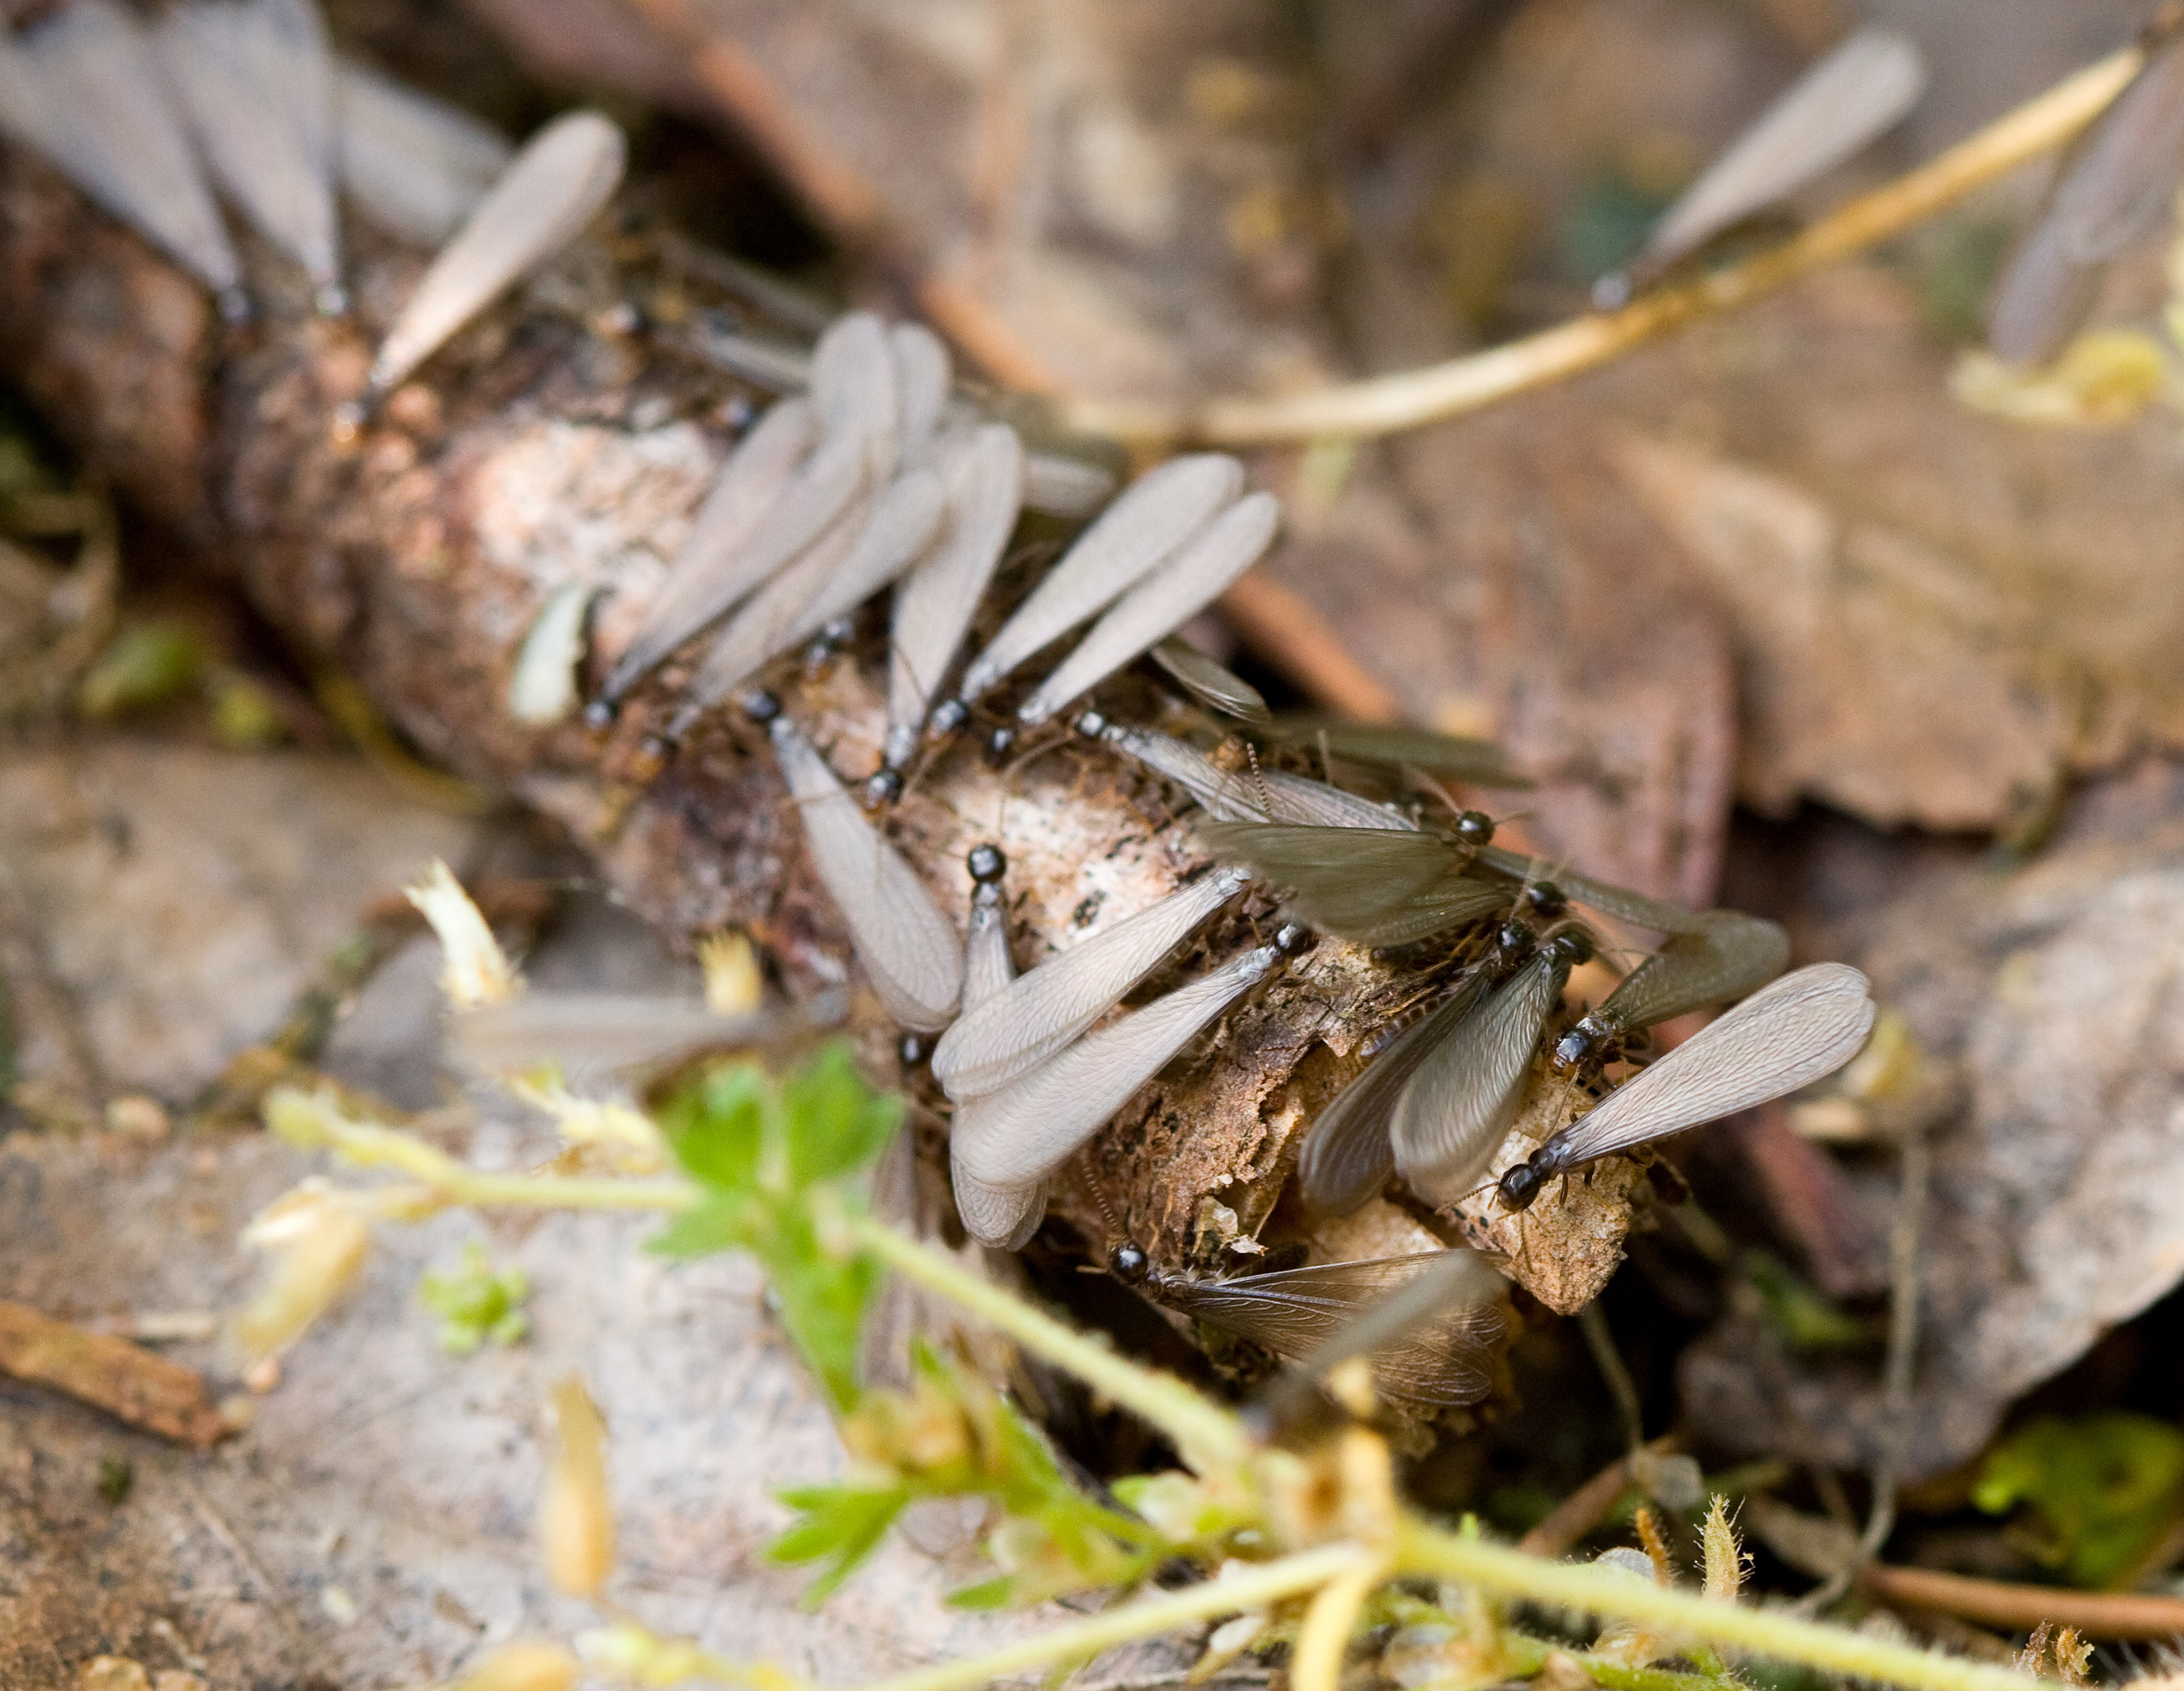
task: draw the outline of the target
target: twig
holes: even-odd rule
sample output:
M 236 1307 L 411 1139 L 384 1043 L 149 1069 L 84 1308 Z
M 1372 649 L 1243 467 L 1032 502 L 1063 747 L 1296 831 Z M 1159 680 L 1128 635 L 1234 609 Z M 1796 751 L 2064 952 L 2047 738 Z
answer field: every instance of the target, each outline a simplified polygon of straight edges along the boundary
M 190 1445 L 208 1446 L 229 1431 L 198 1372 L 110 1334 L 99 1333 L 52 1318 L 20 1304 L 0 1300 L 0 1373 L 33 1384 L 47 1386 L 109 1413 L 128 1425 Z
M 1876 1565 L 1867 1567 L 1858 1578 L 1860 1590 L 1878 1602 L 1931 1610 L 2024 1633 L 2044 1621 L 2095 1636 L 2116 1639 L 2164 1640 L 2184 1633 L 2184 1598 L 2137 1594 L 2086 1592 L 1992 1581 L 1929 1570 Z
M 1618 312 L 1583 317 L 1499 348 L 1421 369 L 1274 399 L 1227 398 L 1187 409 L 1147 403 L 1075 400 L 1059 408 L 1067 427 L 1142 443 L 1193 442 L 1220 445 L 1259 445 L 1386 434 L 1440 420 L 1590 369 L 1694 320 L 1735 309 L 1791 281 L 1905 232 L 1981 187 L 2062 144 L 2104 108 L 2141 67 L 2142 53 L 2131 47 L 2086 67 L 1903 178 L 1845 203 L 1790 241 L 1736 264 L 1642 295 Z
M 1168 1433 L 1188 1464 L 1201 1475 L 1217 1471 L 1240 1471 L 1252 1455 L 1251 1442 L 1236 1418 L 1173 1377 L 1139 1366 L 1116 1354 L 1103 1340 L 1076 1332 L 1002 1289 L 976 1277 L 882 1222 L 859 1216 L 846 1221 L 846 1229 L 855 1243 L 911 1280 L 959 1304 L 1039 1355 Z
M 1530 1555 L 1549 1558 L 1561 1555 L 1593 1529 L 1634 1482 L 1630 1455 L 1611 1463 L 1576 1489 L 1518 1541 L 1518 1550 Z M 1679 1446 L 1675 1434 L 1659 1437 L 1642 1448 L 1656 1455 L 1673 1453 Z
M 1634 1451 L 1644 1445 L 1642 1410 L 1637 1390 L 1620 1356 L 1597 1299 L 1580 1310 L 1578 1321 L 1590 1351 L 1624 1422 L 1628 1442 Z
M 1407 1521 L 1398 1551 L 1397 1573 L 1430 1574 L 1453 1578 L 1503 1598 L 1530 1600 L 1634 1621 L 1658 1631 L 1686 1633 L 1770 1657 L 1928 1691 L 2027 1691 L 2027 1687 L 2059 1683 L 1940 1655 L 1769 1610 L 1748 1607 L 1635 1580 L 1617 1569 L 1544 1561 L 1516 1550 Z

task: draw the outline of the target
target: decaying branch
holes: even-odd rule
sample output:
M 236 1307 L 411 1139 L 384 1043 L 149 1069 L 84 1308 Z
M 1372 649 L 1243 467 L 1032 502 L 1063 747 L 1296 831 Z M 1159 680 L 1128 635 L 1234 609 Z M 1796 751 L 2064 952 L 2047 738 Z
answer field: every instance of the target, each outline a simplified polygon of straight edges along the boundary
M 671 664 L 604 732 L 571 719 L 543 730 L 518 724 L 504 702 L 515 654 L 546 600 L 571 580 L 598 587 L 589 682 L 595 685 L 678 545 L 724 442 L 723 407 L 750 395 L 677 347 L 690 302 L 642 236 L 580 246 L 515 303 L 463 336 L 358 431 L 332 427 L 335 408 L 361 393 L 373 340 L 419 271 L 415 254 L 368 247 L 354 266 L 356 317 L 329 321 L 275 290 L 249 329 L 225 331 L 198 290 L 41 169 L 11 153 L 0 164 L 0 315 L 9 368 L 99 472 L 227 570 L 309 661 L 347 672 L 427 755 L 560 821 L 621 894 L 680 939 L 739 924 L 766 943 L 791 992 L 809 993 L 853 968 L 845 933 L 802 859 L 800 835 L 759 732 L 723 716 L 708 721 L 665 762 L 650 737 L 673 707 L 682 671 Z M 1297 1225 L 1274 1214 L 1302 1126 L 1357 1068 L 1356 1052 L 1403 989 L 1370 954 L 1330 940 L 1231 1014 L 1202 1051 L 1140 1094 L 1095 1148 L 1095 1164 L 1127 1226 L 1165 1260 L 1223 1267 L 1227 1238 Z M 1031 966 L 1066 936 L 1144 908 L 1199 860 L 1175 801 L 1103 752 L 1057 731 L 998 772 L 961 743 L 920 770 L 892 825 L 895 838 L 960 924 L 967 909 L 967 849 L 993 840 L 1006 852 L 1018 966 Z M 1421 1220 L 1451 1243 L 1471 1238 L 1509 1253 L 1518 1276 L 1553 1308 L 1572 1310 L 1597 1290 L 1620 1254 L 1628 1167 L 1544 1201 L 1522 1222 L 1486 1214 L 1412 1219 L 1378 1204 L 1340 1231 L 1353 1254 L 1422 1248 Z M 884 715 L 877 631 L 822 676 L 778 668 L 788 708 L 851 780 L 875 767 Z M 1186 970 L 1247 944 L 1274 907 L 1256 895 L 1203 936 Z M 1577 1099 L 1544 1087 L 1510 1149 L 1519 1156 L 1573 1110 Z M 894 1062 L 894 1031 L 867 994 L 853 1019 L 876 1065 Z M 1089 1239 L 1105 1232 L 1095 1205 L 1063 1193 Z M 1122 683 L 1112 702 L 1150 715 L 1156 696 Z

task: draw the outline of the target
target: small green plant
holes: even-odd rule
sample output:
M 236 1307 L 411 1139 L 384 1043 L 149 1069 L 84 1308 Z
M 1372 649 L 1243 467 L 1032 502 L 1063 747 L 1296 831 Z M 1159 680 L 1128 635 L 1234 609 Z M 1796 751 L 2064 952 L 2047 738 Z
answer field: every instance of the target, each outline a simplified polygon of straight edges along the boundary
M 531 1323 L 523 1306 L 531 1292 L 527 1277 L 518 1269 L 493 1270 L 482 1245 L 474 1240 L 465 1245 L 460 1266 L 448 1275 L 426 1273 L 419 1282 L 419 1297 L 427 1309 L 442 1320 L 437 1339 L 443 1350 L 454 1356 L 470 1355 L 488 1342 L 504 1346 L 518 1343 L 528 1335 Z
M 2069 1419 L 2048 1416 L 2031 1421 L 1996 1444 L 1985 1457 L 1971 1497 L 1981 1510 L 1997 1516 L 2025 1508 L 2030 1516 L 2014 1536 L 2022 1549 L 2075 1584 L 2099 1589 L 2125 1583 L 2184 1511 L 2184 1431 L 2150 1416 L 2115 1410 Z

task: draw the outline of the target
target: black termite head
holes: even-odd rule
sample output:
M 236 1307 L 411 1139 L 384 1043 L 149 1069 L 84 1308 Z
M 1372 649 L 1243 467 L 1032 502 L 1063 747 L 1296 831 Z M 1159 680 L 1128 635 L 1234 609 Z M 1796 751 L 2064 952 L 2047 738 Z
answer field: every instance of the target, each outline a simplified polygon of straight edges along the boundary
M 877 810 L 899 801 L 905 789 L 904 777 L 899 770 L 883 767 L 867 778 L 863 786 L 864 802 L 867 809 Z
M 1460 843 L 1474 847 L 1481 847 L 1491 843 L 1495 831 L 1495 823 L 1485 813 L 1475 810 L 1467 810 L 1458 815 L 1453 826 L 1454 836 Z
M 898 1043 L 898 1057 L 901 1065 L 905 1070 L 913 1069 L 926 1063 L 931 1055 L 932 1043 L 926 1035 L 913 1032 L 905 1033 Z
M 1574 1072 L 1602 1060 L 1618 1036 L 1618 1030 L 1596 1010 L 1588 1013 L 1564 1033 L 1557 1042 L 1550 1058 L 1550 1067 L 1557 1072 Z
M 1526 907 L 1535 915 L 1544 920 L 1557 919 L 1566 913 L 1568 906 L 1566 897 L 1558 885 L 1550 880 L 1529 883 L 1523 890 L 1522 898 Z
M 929 741 L 939 742 L 951 737 L 963 728 L 969 718 L 969 708 L 961 699 L 950 699 L 944 702 L 934 709 L 928 720 L 926 733 Z
M 966 858 L 967 868 L 974 882 L 982 884 L 998 883 L 1006 872 L 1007 864 L 1005 855 L 997 846 L 990 843 L 982 843 L 971 848 Z
M 991 765 L 998 765 L 1006 761 L 1014 748 L 1017 737 L 1015 729 L 1005 726 L 994 728 L 988 737 L 983 750 L 986 759 Z
M 1596 946 L 1591 936 L 1581 928 L 1573 926 L 1563 929 L 1547 941 L 1546 948 L 1563 961 L 1574 967 L 1591 960 L 1596 954 Z
M 1304 955 L 1314 948 L 1318 942 L 1318 935 L 1313 930 L 1300 923 L 1286 922 L 1279 928 L 1273 941 L 1273 945 L 1285 957 L 1295 958 Z
M 1536 948 L 1537 936 L 1530 927 L 1523 922 L 1512 919 L 1502 923 L 1496 932 L 1493 944 L 1495 956 L 1503 967 L 1513 967 L 1526 960 Z
M 1110 1253 L 1107 1264 L 1110 1273 L 1126 1285 L 1143 1285 L 1151 1275 L 1151 1263 L 1148 1253 L 1141 1247 L 1130 1243 L 1116 1246 Z
M 748 720 L 760 726 L 768 726 L 782 715 L 782 705 L 778 697 L 766 690 L 756 690 L 744 695 L 739 702 L 739 707 Z

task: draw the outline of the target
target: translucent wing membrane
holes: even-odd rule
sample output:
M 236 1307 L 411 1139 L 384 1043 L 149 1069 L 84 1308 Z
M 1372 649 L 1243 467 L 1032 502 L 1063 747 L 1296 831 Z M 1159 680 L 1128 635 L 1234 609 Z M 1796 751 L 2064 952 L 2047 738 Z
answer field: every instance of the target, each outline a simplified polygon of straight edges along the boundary
M 1022 1188 L 1050 1176 L 1230 1004 L 1276 967 L 1281 954 L 1272 946 L 1257 948 L 1078 1041 L 1001 1090 L 973 1099 L 959 1109 L 951 1127 L 952 1155 L 973 1178 L 996 1188 Z
M 1241 464 L 1224 454 L 1197 454 L 1173 459 L 1134 482 L 1089 528 L 968 667 L 960 693 L 967 701 L 978 698 L 1041 648 L 1106 607 L 1190 542 L 1240 492 L 1243 476 Z
M 960 1155 L 951 1148 L 950 1181 L 959 1216 L 969 1238 L 989 1249 L 1011 1250 L 1019 1249 L 1038 1229 L 1046 1210 L 1048 1183 L 1045 1179 L 1013 1186 L 992 1186 L 978 1180 L 964 1167 Z
M 1362 1261 L 1327 1264 L 1227 1281 L 1201 1281 L 1163 1275 L 1148 1282 L 1147 1289 L 1169 1306 L 1242 1336 L 1290 1360 L 1303 1360 L 1357 1327 L 1364 1310 L 1424 1272 L 1445 1272 L 1447 1253 L 1436 1252 Z M 1451 1406 L 1478 1401 L 1490 1384 L 1485 1366 L 1492 1344 L 1503 1331 L 1503 1318 L 1496 1304 L 1458 1299 L 1421 1323 L 1386 1340 L 1369 1352 L 1377 1381 L 1388 1395 L 1418 1404 Z
M 468 114 L 355 64 L 336 58 L 333 73 L 338 143 L 335 149 L 343 188 L 365 215 L 386 232 L 419 247 L 437 247 L 469 215 L 506 166 L 512 150 L 499 134 Z
M 1665 900 L 1660 900 L 1546 863 L 1543 859 L 1489 844 L 1478 852 L 1482 864 L 1517 879 L 1535 879 L 1552 871 L 1555 884 L 1571 899 L 1633 925 L 1663 932 L 1701 932 L 1705 924 L 1700 914 Z
M 917 324 L 892 325 L 888 332 L 900 398 L 899 445 L 901 463 L 911 465 L 922 462 L 935 437 L 948 400 L 951 377 L 950 362 L 945 347 L 932 331 Z
M 822 336 L 813 350 L 809 393 L 820 417 L 822 432 L 828 440 L 855 437 L 865 442 L 875 475 L 883 480 L 892 472 L 899 459 L 901 423 L 901 405 L 897 364 L 886 326 L 871 313 L 855 312 L 843 316 Z
M 1263 727 L 1273 720 L 1261 693 L 1222 665 L 1180 638 L 1169 637 L 1153 646 L 1150 655 L 1166 673 L 1202 705 L 1223 715 Z
M 1212 520 L 1200 534 L 1123 595 L 1019 709 L 1018 720 L 1028 726 L 1044 721 L 1169 634 L 1212 601 L 1256 562 L 1273 540 L 1279 522 L 1279 503 L 1268 493 L 1247 494 Z
M 1847 965 L 1823 964 L 1798 970 L 1766 987 L 1644 1070 L 1552 1141 L 1557 1166 L 1572 1166 L 1663 1138 L 1780 1097 L 1830 1074 L 1851 1060 L 1864 1043 L 1875 1012 L 1864 975 Z
M 838 515 L 863 481 L 855 455 L 844 450 L 826 464 L 822 483 L 800 483 L 797 509 L 788 512 L 766 545 L 751 545 L 762 524 L 777 510 L 816 440 L 816 417 L 806 401 L 795 398 L 772 406 L 731 453 L 699 509 L 666 579 L 602 692 L 609 700 L 619 698 L 645 672 L 739 602 L 804 541 Z
M 905 765 L 1006 545 L 1020 509 L 1023 477 L 1023 453 L 1014 431 L 1000 424 L 983 426 L 947 454 L 944 471 L 948 520 L 944 537 L 896 588 L 890 643 L 889 727 L 885 760 L 890 768 Z
M 777 760 L 801 820 L 813 865 L 841 914 L 876 991 L 898 1022 L 914 1030 L 931 1032 L 946 1026 L 956 1009 L 962 986 L 963 955 L 954 928 L 908 864 L 877 832 L 822 758 L 785 715 L 775 715 L 769 726 Z
M 1080 1034 L 1152 972 L 1178 945 L 1247 884 L 1248 876 L 1232 869 L 1211 875 L 1106 930 L 1023 975 L 991 999 L 971 1008 L 940 1039 L 931 1062 L 935 1077 L 952 1099 L 974 1099 L 998 1091 L 1038 1065 Z
M 102 208 L 169 253 L 217 293 L 240 300 L 240 266 L 180 115 L 172 103 L 143 33 L 127 13 L 110 0 L 78 0 L 12 40 L 0 32 L 0 128 L 41 153 Z
M 1409 817 L 1387 805 L 1353 794 L 1328 783 L 1285 771 L 1270 770 L 1256 778 L 1256 788 L 1270 818 L 1276 822 L 1343 828 L 1415 831 L 1417 825 Z
M 2048 364 L 2059 354 L 2093 309 L 2104 273 L 2104 264 L 2074 259 L 2060 225 L 2048 216 L 2037 219 L 2009 260 L 1989 304 L 1989 349 L 2007 364 L 2026 367 Z
M 1546 1017 L 1557 1000 L 1572 965 L 1558 948 L 1550 946 L 1523 967 L 1426 1054 L 1397 1100 L 1390 1129 L 1396 1169 L 1419 1195 L 1435 1202 L 1450 1201 L 1474 1187 L 1507 1134 Z
M 1027 454 L 1023 500 L 1026 508 L 1069 520 L 1090 516 L 1115 493 L 1116 478 L 1104 469 L 1080 459 L 1049 453 L 1031 452 Z
M 1323 783 L 1278 770 L 1227 770 L 1187 743 L 1166 734 L 1112 724 L 1096 713 L 1087 713 L 1078 722 L 1079 731 L 1101 740 L 1181 787 L 1217 820 L 1288 823 L 1310 826 L 1415 830 L 1416 825 L 1401 813 Z
M 1595 1014 L 1617 1032 L 1646 1027 L 1685 1014 L 1746 995 L 1780 975 L 1789 960 L 1789 936 L 1775 923 L 1734 911 L 1713 910 L 1700 913 L 1698 931 L 1674 934 L 1623 981 Z
M 1379 1193 L 1396 1168 L 1390 1128 L 1396 1104 L 1407 1082 L 1477 1007 L 1492 982 L 1490 970 L 1472 969 L 1431 1011 L 1396 1037 L 1313 1121 L 1305 1138 L 1298 1167 L 1301 1188 L 1308 1207 L 1319 1215 L 1346 1215 Z
M 1350 1358 L 1399 1351 L 1424 1339 L 1438 1349 L 1452 1349 L 1451 1339 L 1465 1336 L 1482 1347 L 1490 1344 L 1504 1330 L 1498 1310 L 1483 1310 L 1479 1307 L 1498 1299 L 1507 1282 L 1481 1254 L 1464 1249 L 1424 1254 L 1428 1262 L 1407 1276 L 1389 1275 L 1390 1285 L 1353 1320 L 1297 1362 L 1299 1374 L 1321 1379 Z
M 1670 207 L 1646 242 L 1640 262 L 1654 270 L 1674 262 L 1740 220 L 1765 208 L 1858 152 L 1904 117 L 1924 91 L 1926 70 L 1914 44 L 1897 31 L 1869 25 L 1857 31 L 1811 67 Z
M 310 0 L 186 0 L 162 19 L 155 36 L 173 92 L 220 185 L 266 237 L 305 269 L 326 309 L 342 309 L 332 65 L 322 25 Z
M 370 375 L 373 390 L 384 392 L 399 383 L 505 290 L 572 241 L 605 204 L 620 182 L 627 155 L 620 129 L 597 112 L 578 111 L 554 120 L 528 142 L 426 271 L 377 354 Z
M 1412 912 L 1412 901 L 1462 869 L 1465 854 L 1438 837 L 1415 831 L 1231 822 L 1210 824 L 1199 831 L 1199 838 L 1216 856 L 1247 865 L 1265 878 L 1290 889 L 1291 904 L 1305 921 L 1362 944 L 1390 919 Z
M 1273 720 L 1273 735 L 1286 743 L 1318 749 L 1324 756 L 1392 770 L 1412 769 L 1444 778 L 1489 787 L 1529 788 L 1534 782 L 1512 767 L 1504 749 L 1493 742 L 1446 735 L 1427 730 L 1395 725 L 1351 722 L 1312 714 L 1285 714 Z
M 454 1045 L 469 1060 L 493 1073 L 512 1074 L 555 1064 L 573 1077 L 582 1070 L 641 1067 L 703 1049 L 747 1048 L 771 1043 L 816 1025 L 808 1015 L 791 1016 L 771 1013 L 722 1016 L 698 1001 L 655 995 L 527 993 L 500 1002 L 456 1011 L 448 1021 Z
M 1005 905 L 998 883 L 981 882 L 974 891 L 966 948 L 962 1007 L 967 1016 L 1006 992 L 1014 977 Z

